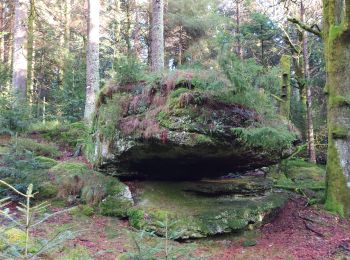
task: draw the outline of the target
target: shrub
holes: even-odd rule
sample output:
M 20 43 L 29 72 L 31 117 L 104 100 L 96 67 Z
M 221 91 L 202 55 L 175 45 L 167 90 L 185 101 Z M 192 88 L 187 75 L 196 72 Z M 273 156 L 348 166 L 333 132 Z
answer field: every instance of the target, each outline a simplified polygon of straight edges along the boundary
M 125 57 L 117 58 L 114 62 L 113 69 L 110 73 L 112 80 L 121 85 L 136 82 L 143 79 L 144 71 L 144 65 L 138 62 L 136 58 L 130 57 L 129 58 Z
M 32 184 L 29 185 L 24 193 L 18 190 L 14 187 L 0 179 L 0 184 L 6 186 L 27 202 L 25 203 L 21 203 L 17 206 L 17 210 L 23 214 L 18 214 L 14 213 L 7 207 L 10 203 L 10 198 L 5 198 L 0 200 L 0 214 L 7 222 L 1 222 L 6 224 L 0 228 L 0 259 L 35 259 L 40 255 L 56 247 L 61 243 L 68 239 L 73 239 L 74 233 L 70 231 L 64 232 L 54 237 L 53 239 L 40 241 L 33 239 L 33 229 L 41 224 L 49 218 L 62 212 L 56 212 L 52 214 L 41 216 L 43 212 L 46 212 L 48 205 L 46 202 L 33 206 L 32 201 L 35 195 Z
M 29 105 L 25 103 L 19 103 L 15 105 L 16 100 L 4 91 L 0 93 L 0 133 L 8 133 L 13 135 L 16 132 L 22 132 L 26 130 L 34 119 L 31 117 Z
M 280 129 L 280 130 L 269 127 L 262 127 L 260 128 L 252 128 L 248 129 L 244 128 L 232 128 L 232 131 L 239 141 L 243 142 L 247 144 L 253 148 L 262 148 L 268 150 L 278 150 L 282 151 L 285 149 L 291 148 L 292 143 L 296 138 L 296 136 L 286 130 Z

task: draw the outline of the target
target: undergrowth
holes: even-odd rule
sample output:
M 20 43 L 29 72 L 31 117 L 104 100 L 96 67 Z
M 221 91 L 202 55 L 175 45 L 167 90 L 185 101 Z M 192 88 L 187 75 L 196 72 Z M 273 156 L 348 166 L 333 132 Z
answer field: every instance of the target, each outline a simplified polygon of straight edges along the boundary
M 34 239 L 33 232 L 37 227 L 53 216 L 60 214 L 71 209 L 48 214 L 47 211 L 49 205 L 46 201 L 37 205 L 32 205 L 32 201 L 35 195 L 32 183 L 27 187 L 25 193 L 21 192 L 11 185 L 1 180 L 0 183 L 1 184 L 7 187 L 13 192 L 18 195 L 24 200 L 22 204 L 21 201 L 16 208 L 17 213 L 12 211 L 8 207 L 11 203 L 10 197 L 5 198 L 0 200 L 0 217 L 7 221 L 7 225 L 3 220 L 0 229 L 0 257 L 3 259 L 36 259 L 41 255 L 55 249 L 65 241 L 75 237 L 75 232 L 69 231 L 67 230 L 58 234 L 50 239 Z

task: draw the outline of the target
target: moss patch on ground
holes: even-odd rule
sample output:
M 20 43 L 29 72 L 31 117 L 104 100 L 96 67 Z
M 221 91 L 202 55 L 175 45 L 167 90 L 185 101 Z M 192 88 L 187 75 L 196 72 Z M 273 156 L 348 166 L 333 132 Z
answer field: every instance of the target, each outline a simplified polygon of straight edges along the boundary
M 28 151 L 32 152 L 33 153 L 38 156 L 44 156 L 48 157 L 53 158 L 59 157 L 61 154 L 58 147 L 54 144 L 50 143 L 40 143 L 28 138 L 18 138 L 13 140 L 13 143 L 17 152 Z
M 280 165 L 274 168 L 269 175 L 273 179 L 275 188 L 279 188 L 288 190 L 296 192 L 304 195 L 309 198 L 310 202 L 314 203 L 318 202 L 319 203 L 323 201 L 325 193 L 325 188 L 326 170 L 324 166 L 320 165 L 313 164 L 305 161 L 301 159 L 284 160 Z

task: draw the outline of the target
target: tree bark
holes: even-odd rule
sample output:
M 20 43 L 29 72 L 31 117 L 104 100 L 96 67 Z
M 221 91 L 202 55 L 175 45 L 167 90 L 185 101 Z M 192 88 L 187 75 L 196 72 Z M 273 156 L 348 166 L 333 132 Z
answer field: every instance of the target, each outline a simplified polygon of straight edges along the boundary
M 282 72 L 281 87 L 280 100 L 281 98 L 281 100 L 279 108 L 280 110 L 280 114 L 289 120 L 290 118 L 291 93 L 291 82 L 290 84 L 291 76 L 291 57 L 287 55 L 284 55 L 281 57 L 280 64 Z
M 5 11 L 4 4 L 2 3 L 0 3 L 0 62 L 3 63 L 4 63 L 4 54 L 5 50 L 4 46 L 4 41 L 5 35 L 4 37 L 5 29 Z
M 157 72 L 161 72 L 164 68 L 164 25 L 163 18 L 164 8 L 164 4 L 163 0 L 152 0 L 152 13 L 151 36 L 151 67 L 152 71 Z
M 237 44 L 237 52 L 238 56 L 242 61 L 243 59 L 243 54 L 241 41 L 240 34 L 240 2 L 241 4 L 240 0 L 236 0 L 236 26 Z
M 88 123 L 91 123 L 92 116 L 95 110 L 95 105 L 96 95 L 99 89 L 99 23 L 100 23 L 99 19 L 100 5 L 99 0 L 89 0 L 88 3 L 88 33 L 87 56 L 87 73 L 86 78 L 87 82 L 86 91 L 86 100 L 84 118 Z
M 26 99 L 26 93 L 27 71 L 27 50 L 26 46 L 27 42 L 27 30 L 26 26 L 28 19 L 28 0 L 15 0 L 15 17 L 13 33 L 13 63 L 12 86 L 12 92 L 17 100 L 18 105 L 21 99 L 22 101 Z
M 311 86 L 309 85 L 310 79 L 309 61 L 308 44 L 308 35 L 304 30 L 302 33 L 302 41 L 303 61 L 304 73 L 305 81 L 304 79 L 305 85 L 304 87 L 306 91 L 306 108 L 307 128 L 307 132 L 308 152 L 309 162 L 316 163 L 316 155 L 314 135 L 313 122 L 312 103 Z M 303 1 L 301 1 L 301 22 L 304 23 L 305 19 L 305 9 Z
M 30 0 L 29 16 L 28 23 L 28 30 L 27 57 L 28 62 L 27 73 L 27 84 L 26 89 L 27 87 L 27 93 L 29 98 L 29 102 L 32 103 L 33 85 L 33 74 L 34 70 L 33 69 L 34 65 L 33 61 L 34 51 L 34 30 L 35 10 L 35 0 Z
M 326 66 L 327 74 L 326 92 L 328 95 L 328 139 L 326 191 L 326 202 L 325 207 L 330 210 L 346 216 L 350 216 L 350 98 L 350 61 L 349 57 L 350 53 L 350 0 L 323 0 L 324 14 L 324 24 L 323 28 L 324 34 Z

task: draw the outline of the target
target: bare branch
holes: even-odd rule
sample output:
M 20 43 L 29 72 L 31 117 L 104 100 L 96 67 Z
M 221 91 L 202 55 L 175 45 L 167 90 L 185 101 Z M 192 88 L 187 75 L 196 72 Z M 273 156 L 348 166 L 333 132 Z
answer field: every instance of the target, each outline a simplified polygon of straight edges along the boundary
M 302 22 L 295 18 L 288 18 L 287 20 L 292 23 L 296 24 L 301 28 L 317 36 L 322 38 L 322 32 L 318 26 L 318 25 L 314 24 L 316 25 L 309 26 L 303 23 Z

